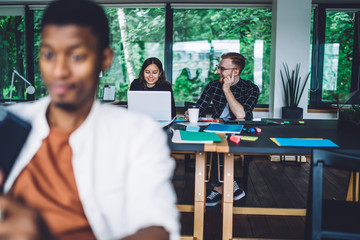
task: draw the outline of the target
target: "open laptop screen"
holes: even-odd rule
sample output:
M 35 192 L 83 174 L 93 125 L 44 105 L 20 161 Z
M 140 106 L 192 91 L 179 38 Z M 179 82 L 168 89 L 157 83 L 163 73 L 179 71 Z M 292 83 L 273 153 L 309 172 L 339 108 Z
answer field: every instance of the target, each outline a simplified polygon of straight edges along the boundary
M 128 110 L 133 111 L 139 112 L 145 114 L 149 116 L 155 120 L 162 121 L 171 121 L 171 93 L 168 91 L 128 91 L 127 95 L 128 99 Z

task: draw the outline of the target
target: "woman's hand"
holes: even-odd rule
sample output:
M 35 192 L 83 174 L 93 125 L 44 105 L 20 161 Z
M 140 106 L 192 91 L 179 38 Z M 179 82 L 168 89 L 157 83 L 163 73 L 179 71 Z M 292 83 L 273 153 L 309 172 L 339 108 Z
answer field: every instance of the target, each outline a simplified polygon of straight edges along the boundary
M 189 119 L 188 111 L 185 111 L 184 116 L 184 118 L 187 122 Z

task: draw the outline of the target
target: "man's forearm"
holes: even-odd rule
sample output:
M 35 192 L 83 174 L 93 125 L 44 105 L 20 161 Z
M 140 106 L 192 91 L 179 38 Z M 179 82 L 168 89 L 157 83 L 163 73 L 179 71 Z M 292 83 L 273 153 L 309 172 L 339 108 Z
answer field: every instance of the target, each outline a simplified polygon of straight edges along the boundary
M 245 119 L 246 114 L 244 109 L 243 105 L 238 102 L 235 98 L 233 94 L 230 90 L 224 91 L 224 93 L 226 98 L 229 105 L 230 111 L 235 115 L 236 119 Z
M 163 227 L 155 226 L 151 226 L 153 227 L 150 227 L 143 229 L 140 230 L 134 234 L 121 239 L 122 240 L 168 240 L 170 239 L 169 234 Z

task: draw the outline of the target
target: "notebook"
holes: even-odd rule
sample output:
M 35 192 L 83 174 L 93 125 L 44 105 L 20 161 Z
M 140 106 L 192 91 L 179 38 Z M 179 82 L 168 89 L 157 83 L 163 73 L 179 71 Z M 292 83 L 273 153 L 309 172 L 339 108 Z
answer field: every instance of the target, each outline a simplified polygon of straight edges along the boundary
M 171 115 L 171 93 L 168 91 L 128 91 L 127 95 L 128 99 L 128 110 L 137 112 L 145 114 L 162 124 L 171 123 L 172 118 Z
M 203 132 L 192 132 L 180 130 L 175 130 L 175 131 L 172 138 L 172 142 L 177 143 L 184 143 L 203 144 L 207 144 L 215 142 L 221 142 L 221 138 L 215 133 Z
M 206 129 L 205 127 L 204 132 L 208 132 L 225 133 L 236 134 L 240 134 L 241 131 L 243 127 L 243 125 L 239 125 L 235 124 L 236 125 L 228 124 L 210 124 Z

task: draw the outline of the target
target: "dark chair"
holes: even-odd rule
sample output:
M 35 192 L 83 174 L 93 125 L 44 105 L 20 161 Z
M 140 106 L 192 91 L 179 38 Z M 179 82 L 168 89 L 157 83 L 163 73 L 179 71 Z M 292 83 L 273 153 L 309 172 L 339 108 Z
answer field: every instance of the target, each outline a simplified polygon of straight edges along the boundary
M 324 238 L 339 239 L 360 239 L 360 206 L 359 202 L 353 202 L 338 200 L 331 200 L 323 199 L 323 173 L 324 167 L 328 167 L 333 168 L 351 171 L 360 171 L 360 154 L 348 154 L 345 150 L 333 149 L 328 150 L 320 149 L 314 149 L 312 156 L 312 163 L 310 175 L 309 186 L 307 211 L 306 222 L 306 239 L 320 239 Z

